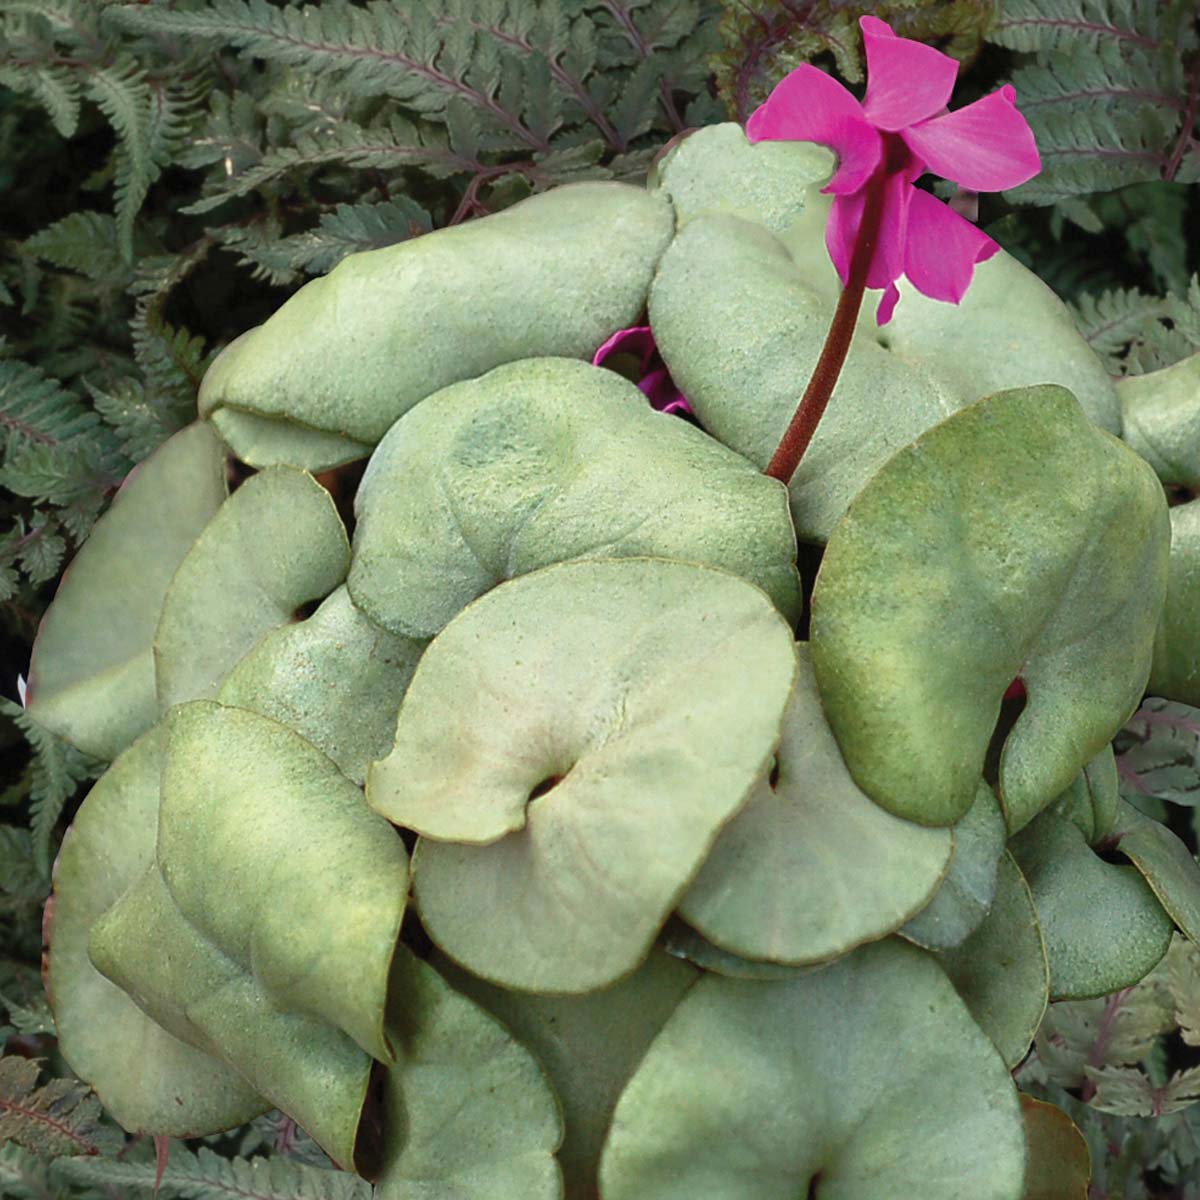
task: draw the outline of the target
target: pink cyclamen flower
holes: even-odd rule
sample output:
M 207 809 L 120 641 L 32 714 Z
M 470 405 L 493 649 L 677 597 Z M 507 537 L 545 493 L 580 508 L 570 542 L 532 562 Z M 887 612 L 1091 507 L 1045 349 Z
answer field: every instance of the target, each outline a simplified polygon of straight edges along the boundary
M 690 414 L 692 410 L 688 402 L 672 379 L 667 368 L 660 358 L 652 331 L 649 326 L 637 326 L 617 331 L 602 344 L 593 357 L 592 364 L 600 367 L 611 358 L 610 368 L 618 369 L 618 359 L 626 357 L 634 381 L 647 398 L 654 409 L 670 414 Z
M 1010 85 L 951 113 L 946 110 L 959 64 L 931 46 L 897 36 L 883 20 L 865 15 L 861 20 L 868 70 L 866 96 L 861 103 L 834 78 L 807 64 L 794 69 L 751 116 L 746 127 L 750 140 L 807 140 L 828 146 L 838 154 L 838 167 L 824 191 L 835 196 L 826 231 L 826 246 L 845 285 L 870 186 L 883 189 L 880 231 L 868 267 L 866 287 L 886 289 L 876 312 L 880 326 L 890 320 L 898 295 L 895 281 L 904 274 L 917 290 L 934 299 L 959 303 L 970 284 L 975 264 L 992 256 L 999 248 L 994 241 L 931 194 L 912 185 L 927 169 L 972 191 L 994 191 L 1014 187 L 1038 174 L 1041 164 L 1031 129 L 1014 105 L 1015 91 Z

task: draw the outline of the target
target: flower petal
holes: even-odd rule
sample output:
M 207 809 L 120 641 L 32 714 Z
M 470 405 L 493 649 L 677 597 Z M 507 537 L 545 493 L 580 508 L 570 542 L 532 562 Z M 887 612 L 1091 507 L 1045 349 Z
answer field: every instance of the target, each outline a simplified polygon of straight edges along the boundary
M 678 411 L 691 412 L 690 406 L 671 376 L 666 366 L 661 366 L 642 377 L 637 385 L 650 402 L 652 408 L 662 412 L 671 413 Z
M 956 60 L 923 43 L 897 36 L 886 23 L 875 17 L 865 16 L 860 19 L 868 68 L 868 85 L 862 108 L 869 121 L 880 130 L 897 131 L 931 117 L 945 108 L 951 96 L 958 69 Z
M 976 226 L 967 221 L 928 192 L 913 189 L 909 210 L 904 257 L 904 273 L 917 290 L 934 299 L 959 304 L 969 287 L 976 263 L 984 261 L 997 252 L 1000 246 Z
M 816 142 L 834 150 L 839 158 L 837 171 L 823 191 L 846 195 L 861 188 L 877 166 L 882 152 L 880 136 L 864 117 L 860 104 L 848 90 L 826 73 L 805 63 L 792 71 L 776 86 L 768 98 L 751 116 L 746 126 L 747 135 L 752 142 L 764 140 L 800 140 Z
M 899 299 L 899 291 L 894 282 L 887 286 L 876 309 L 876 322 L 878 326 L 886 325 L 891 319 L 895 306 Z
M 592 365 L 601 366 L 612 355 L 628 355 L 639 360 L 641 373 L 646 371 L 656 350 L 656 345 L 651 328 L 647 325 L 627 328 L 619 330 L 610 336 L 598 349 L 592 359 Z
M 975 191 L 996 191 L 1014 187 L 1036 175 L 1042 166 L 1032 131 L 1014 104 L 1015 90 L 1009 84 L 997 91 L 963 108 L 907 128 L 899 134 L 913 151 L 923 159 L 932 171 Z
M 903 273 L 905 243 L 910 198 L 916 191 L 902 173 L 886 177 L 879 233 L 867 273 L 866 286 L 870 288 L 886 288 Z M 847 281 L 865 207 L 865 190 L 854 194 L 835 198 L 826 227 L 826 246 L 844 285 Z

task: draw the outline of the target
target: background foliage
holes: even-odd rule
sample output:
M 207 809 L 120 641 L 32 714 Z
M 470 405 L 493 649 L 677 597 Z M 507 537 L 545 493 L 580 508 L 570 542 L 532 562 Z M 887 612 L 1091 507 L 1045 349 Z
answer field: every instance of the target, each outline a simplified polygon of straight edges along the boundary
M 685 128 L 749 114 L 782 73 L 812 60 L 857 86 L 864 76 L 856 18 L 868 11 L 956 56 L 963 64 L 956 105 L 1010 80 L 1037 135 L 1046 170 L 1006 196 L 959 197 L 993 235 L 1072 303 L 1084 334 L 1117 375 L 1154 369 L 1200 349 L 1200 137 L 1200 41 L 1196 0 L 378 0 L 329 0 L 307 7 L 278 0 L 0 0 L 0 488 L 0 636 L 4 637 L 0 866 L 0 1197 L 90 1196 L 152 1188 L 160 1171 L 153 1145 L 123 1142 L 82 1087 L 63 1077 L 38 979 L 41 910 L 59 837 L 83 784 L 103 769 L 36 725 L 20 709 L 18 680 L 58 573 L 132 466 L 192 417 L 196 387 L 214 350 L 267 315 L 304 279 L 330 270 L 342 257 L 499 209 L 534 191 L 586 176 L 640 181 L 661 146 Z M 1198 1197 L 1200 965 L 1179 947 L 1150 981 L 1112 1000 L 1055 1007 L 1020 1081 L 1069 1108 L 1092 1144 L 1097 1196 Z M 159 1183 L 167 1196 L 342 1197 L 365 1195 L 365 1184 L 329 1172 L 317 1149 L 285 1119 L 268 1118 L 192 1152 L 174 1148 Z M 1169 803 L 1195 848 L 1191 819 L 1200 790 L 1200 715 L 1175 705 L 1139 713 L 1120 761 L 1127 795 L 1146 805 Z

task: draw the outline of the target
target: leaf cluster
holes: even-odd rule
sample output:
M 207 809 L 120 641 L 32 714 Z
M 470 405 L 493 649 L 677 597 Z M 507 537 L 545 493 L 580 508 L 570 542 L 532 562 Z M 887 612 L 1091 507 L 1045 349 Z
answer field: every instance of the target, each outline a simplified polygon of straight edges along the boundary
M 1016 1073 L 1020 1086 L 1055 1103 L 1069 1114 L 1089 1144 L 1093 1169 L 1092 1185 L 1099 1195 L 1122 1195 L 1135 1200 L 1183 1194 L 1176 1189 L 1195 1181 L 1200 1157 L 1200 1066 L 1173 1066 L 1180 1058 L 1194 1060 L 1200 1004 L 1200 949 L 1177 935 L 1164 962 L 1139 984 L 1108 997 L 1052 1004 L 1037 1037 L 1034 1052 Z

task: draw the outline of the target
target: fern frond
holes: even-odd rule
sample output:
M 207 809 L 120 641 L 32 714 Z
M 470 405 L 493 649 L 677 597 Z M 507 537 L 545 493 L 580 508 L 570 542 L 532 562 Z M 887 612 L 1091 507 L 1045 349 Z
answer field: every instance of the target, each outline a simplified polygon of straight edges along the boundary
M 137 31 L 219 39 L 255 57 L 299 68 L 316 75 L 335 75 L 362 96 L 387 96 L 424 115 L 440 115 L 454 96 L 472 105 L 491 124 L 531 150 L 548 150 L 548 142 L 523 121 L 520 114 L 499 103 L 491 88 L 479 85 L 468 75 L 470 30 L 459 26 L 440 34 L 430 9 L 404 0 L 378 0 L 365 9 L 341 0 L 295 8 L 276 8 L 265 0 L 213 0 L 208 8 L 188 11 L 149 11 L 141 6 L 127 6 L 115 11 L 122 24 Z
M 323 214 L 316 228 L 305 233 L 277 240 L 255 248 L 242 247 L 246 258 L 276 276 L 302 272 L 310 274 L 325 274 L 349 254 L 391 245 L 426 232 L 432 228 L 432 217 L 407 195 L 374 204 L 339 205 L 334 212 Z
M 258 1200 L 370 1200 L 371 1186 L 353 1174 L 304 1165 L 282 1157 L 224 1158 L 203 1147 L 194 1155 L 178 1144 L 174 1144 L 158 1190 L 160 1196 L 200 1200 L 242 1200 L 249 1195 Z M 152 1192 L 156 1185 L 156 1164 L 87 1158 L 62 1159 L 56 1166 L 58 1173 L 75 1184 L 96 1188 Z
M 69 444 L 30 444 L 19 447 L 11 453 L 0 471 L 0 485 L 19 496 L 58 506 L 70 505 L 95 492 L 115 489 L 121 478 L 112 474 L 102 449 L 96 442 L 80 440 Z
M 308 173 L 330 164 L 358 167 L 400 168 L 418 166 L 435 175 L 478 171 L 482 165 L 440 141 L 434 140 L 410 122 L 394 116 L 386 125 L 367 129 L 349 123 L 332 130 L 324 137 L 298 137 L 295 145 L 277 149 L 263 156 L 260 162 L 230 179 L 211 194 L 183 209 L 186 214 L 203 214 L 235 197 L 246 195 L 270 183 L 298 172 Z
M 50 1178 L 50 1165 L 14 1142 L 0 1144 L 0 1195 L 13 1200 L 49 1200 L 57 1194 Z
M 1185 294 L 1172 294 L 1167 300 L 1167 315 L 1173 323 L 1173 328 L 1196 349 L 1200 351 L 1200 274 L 1193 274 Z
M 39 1087 L 39 1066 L 35 1061 L 19 1057 L 0 1057 L 0 1143 L 10 1141 L 45 1158 L 65 1156 L 97 1156 L 116 1149 L 123 1140 L 117 1132 L 102 1125 L 100 1105 L 87 1087 L 76 1080 L 54 1079 Z
M 1083 53 L 1050 52 L 1041 63 L 1020 68 L 1012 75 L 1020 111 L 1034 124 L 1043 111 L 1053 108 L 1076 112 L 1115 105 L 1132 106 L 1148 105 L 1165 110 L 1165 124 L 1175 126 L 1185 107 L 1182 62 L 1173 58 L 1165 61 L 1138 48 L 1124 52 L 1111 42 L 1103 42 L 1095 52 Z
M 72 138 L 77 131 L 82 100 L 82 89 L 79 74 L 66 67 L 40 63 L 23 63 L 19 66 L 0 66 L 0 85 L 32 96 L 45 108 L 57 132 L 64 138 Z
M 1040 175 L 1005 194 L 1016 203 L 1051 204 L 1070 196 L 1112 190 L 1127 185 L 1160 179 L 1169 156 L 1173 127 L 1160 110 L 1143 106 L 1133 113 L 1101 107 L 1088 114 L 1048 109 L 1039 115 L 1037 136 L 1043 167 Z
M 127 262 L 133 258 L 132 244 L 133 222 L 161 168 L 154 156 L 152 141 L 152 121 L 153 93 L 143 71 L 131 60 L 122 60 L 110 67 L 95 70 L 89 76 L 88 93 L 106 115 L 118 138 L 115 160 L 114 190 L 119 248 Z
M 22 243 L 26 251 L 56 266 L 77 272 L 95 280 L 123 282 L 128 273 L 128 266 L 119 253 L 117 221 L 111 215 L 88 211 L 77 211 L 43 229 Z
M 96 416 L 60 385 L 37 367 L 13 359 L 0 359 L 0 429 L 5 435 L 5 461 L 20 448 L 35 445 L 50 447 L 62 446 L 90 433 L 98 423 Z
M 10 825 L 0 825 L 0 894 L 11 900 L 22 902 L 41 902 L 49 892 L 49 877 L 39 871 L 34 861 L 32 837 L 28 829 Z
M 1186 0 L 1060 0 L 1004 0 L 1002 12 L 987 32 L 988 40 L 1020 52 L 1043 52 L 1084 46 L 1092 50 L 1106 44 L 1122 50 L 1158 51 L 1180 29 L 1180 18 L 1186 8 Z
M 34 753 L 30 781 L 31 836 L 34 863 L 45 876 L 49 871 L 51 838 L 56 824 L 67 802 L 75 793 L 82 782 L 96 777 L 103 765 L 85 755 L 42 726 L 25 710 L 10 700 L 0 698 L 0 712 L 10 717 L 21 730 Z
M 1108 360 L 1110 373 L 1121 374 L 1119 358 L 1129 343 L 1143 334 L 1147 328 L 1166 312 L 1166 301 L 1161 297 L 1147 295 L 1136 289 L 1112 289 L 1096 294 L 1082 293 L 1077 302 L 1069 305 L 1079 330 L 1095 352 Z
M 22 1003 L 0 992 L 0 1009 L 6 1012 L 8 1020 L 19 1035 L 32 1036 L 55 1033 L 54 1019 L 44 995 L 36 995 L 27 1003 Z

